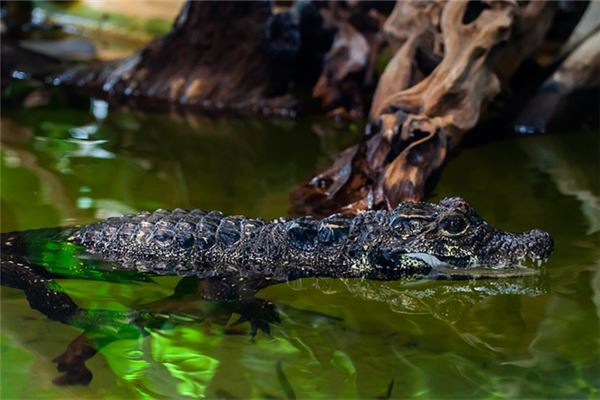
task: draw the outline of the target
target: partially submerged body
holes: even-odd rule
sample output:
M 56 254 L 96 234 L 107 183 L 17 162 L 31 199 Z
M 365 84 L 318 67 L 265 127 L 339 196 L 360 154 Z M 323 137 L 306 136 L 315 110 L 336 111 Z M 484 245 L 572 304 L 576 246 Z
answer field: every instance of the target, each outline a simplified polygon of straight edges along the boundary
M 54 228 L 1 234 L 1 285 L 16 287 L 23 290 L 31 307 L 43 313 L 49 318 L 81 328 L 85 332 L 72 342 L 64 353 L 55 359 L 64 375 L 54 381 L 60 384 L 88 383 L 93 376 L 84 363 L 102 346 L 125 336 L 135 338 L 144 332 L 144 326 L 188 321 L 191 317 L 174 313 L 191 297 L 219 301 L 222 306 L 215 317 L 220 320 L 223 311 L 228 321 L 233 313 L 240 315 L 239 322 L 250 321 L 252 336 L 260 329 L 268 333 L 270 324 L 280 320 L 275 305 L 254 295 L 258 289 L 279 282 L 305 277 L 354 278 L 384 280 L 409 279 L 464 279 L 530 275 L 534 270 L 522 266 L 527 262 L 541 263 L 552 253 L 553 241 L 547 233 L 537 230 L 519 234 L 498 231 L 481 219 L 465 201 L 459 198 L 444 199 L 437 205 L 426 203 L 401 203 L 395 210 L 363 212 L 353 217 L 334 215 L 319 221 L 311 218 L 264 220 L 237 216 L 227 217 L 218 212 L 186 211 L 159 211 L 109 219 L 82 227 Z M 124 312 L 120 311 L 82 308 L 65 293 L 54 279 L 63 277 L 125 281 L 144 280 L 155 274 L 188 276 L 180 280 L 172 296 Z M 364 282 L 351 278 L 354 293 L 364 298 L 407 304 L 432 292 L 416 288 L 392 294 L 367 289 Z M 512 283 L 500 292 L 516 290 Z M 448 300 L 448 291 L 440 295 Z
M 446 198 L 438 204 L 404 202 L 391 211 L 368 211 L 352 217 L 338 214 L 319 220 L 308 217 L 267 221 L 239 216 L 224 216 L 218 212 L 189 211 L 177 210 L 170 212 L 161 210 L 114 218 L 77 228 L 67 228 L 61 231 L 60 240 L 74 245 L 93 257 L 112 262 L 112 269 L 125 272 L 255 281 L 263 281 L 262 285 L 306 277 L 358 278 L 382 280 L 417 278 L 467 278 L 498 277 L 527 274 L 532 270 L 524 268 L 525 263 L 542 263 L 552 253 L 553 243 L 549 233 L 538 230 L 517 234 L 498 231 L 479 217 L 468 203 L 459 198 Z M 2 234 L 3 265 L 9 255 L 21 246 L 26 233 Z

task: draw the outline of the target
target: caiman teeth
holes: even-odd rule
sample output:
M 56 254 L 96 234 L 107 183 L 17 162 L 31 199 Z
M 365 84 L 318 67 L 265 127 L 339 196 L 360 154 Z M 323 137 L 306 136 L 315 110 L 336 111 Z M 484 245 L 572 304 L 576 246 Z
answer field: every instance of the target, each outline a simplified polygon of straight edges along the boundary
M 528 268 L 535 267 L 539 268 L 548 261 L 548 258 L 539 258 L 532 256 L 528 255 L 518 259 L 515 265 L 517 267 L 526 267 Z

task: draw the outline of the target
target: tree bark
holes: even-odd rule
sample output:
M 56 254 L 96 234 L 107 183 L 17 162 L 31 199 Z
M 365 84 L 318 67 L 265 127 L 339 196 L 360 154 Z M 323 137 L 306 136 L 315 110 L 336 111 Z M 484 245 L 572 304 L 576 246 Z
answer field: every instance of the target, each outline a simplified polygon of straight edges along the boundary
M 291 18 L 286 19 L 274 16 L 270 2 L 206 2 L 187 1 L 175 22 L 172 31 L 166 36 L 153 42 L 126 60 L 93 68 L 86 67 L 71 70 L 55 79 L 57 84 L 72 85 L 89 89 L 145 109 L 180 107 L 189 110 L 216 112 L 224 111 L 273 115 L 294 115 L 297 109 L 297 101 L 288 92 L 288 85 L 292 79 L 292 71 L 288 68 L 291 61 L 295 60 L 300 50 L 298 23 Z

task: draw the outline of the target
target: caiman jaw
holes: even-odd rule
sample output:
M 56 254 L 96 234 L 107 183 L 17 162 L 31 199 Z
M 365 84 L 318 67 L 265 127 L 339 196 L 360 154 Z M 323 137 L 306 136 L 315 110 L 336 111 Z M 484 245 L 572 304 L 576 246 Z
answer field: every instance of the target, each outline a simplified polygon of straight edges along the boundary
M 538 274 L 540 270 L 533 267 L 539 267 L 546 262 L 553 250 L 553 241 L 549 233 L 539 230 L 533 230 L 524 234 L 497 233 L 491 242 L 481 250 L 481 256 L 472 258 L 440 257 L 436 258 L 437 262 L 432 264 L 433 270 L 432 275 L 438 279 L 478 279 L 512 277 L 526 276 Z
M 520 266 L 493 268 L 487 266 L 473 267 L 465 269 L 461 268 L 457 268 L 447 265 L 440 266 L 432 273 L 432 277 L 436 279 L 445 280 L 494 279 L 530 276 L 539 274 L 540 270 L 532 268 Z
M 499 234 L 499 240 L 494 241 L 492 245 L 492 251 L 496 251 L 496 256 L 491 258 L 490 265 L 496 265 L 496 268 L 537 267 L 546 262 L 553 251 L 554 245 L 552 237 L 546 232 L 538 229 L 535 229 L 522 234 L 505 233 Z M 497 243 L 501 243 L 500 247 Z
M 537 229 L 535 229 L 525 234 L 525 239 L 528 250 L 527 255 L 528 258 L 539 266 L 547 261 L 554 249 L 554 243 L 552 237 L 547 232 Z

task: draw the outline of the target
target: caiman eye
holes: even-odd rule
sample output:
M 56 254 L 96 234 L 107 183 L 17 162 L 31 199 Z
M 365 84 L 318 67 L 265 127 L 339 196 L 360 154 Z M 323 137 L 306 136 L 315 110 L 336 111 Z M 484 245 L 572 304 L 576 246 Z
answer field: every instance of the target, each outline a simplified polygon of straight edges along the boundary
M 443 233 L 452 236 L 460 234 L 464 232 L 468 227 L 468 223 L 463 217 L 454 215 L 455 216 L 449 216 L 442 219 L 439 225 Z

